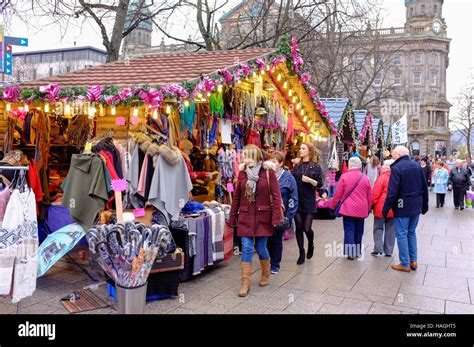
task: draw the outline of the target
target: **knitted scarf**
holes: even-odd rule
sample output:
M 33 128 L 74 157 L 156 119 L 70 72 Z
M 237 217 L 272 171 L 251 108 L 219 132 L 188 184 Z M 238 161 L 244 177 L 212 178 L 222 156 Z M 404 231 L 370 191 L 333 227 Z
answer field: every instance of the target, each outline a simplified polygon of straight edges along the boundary
M 247 181 L 246 186 L 246 190 L 245 194 L 250 204 L 251 203 L 255 201 L 255 196 L 257 183 L 259 179 L 259 174 L 261 167 L 261 162 L 253 167 L 246 167 Z

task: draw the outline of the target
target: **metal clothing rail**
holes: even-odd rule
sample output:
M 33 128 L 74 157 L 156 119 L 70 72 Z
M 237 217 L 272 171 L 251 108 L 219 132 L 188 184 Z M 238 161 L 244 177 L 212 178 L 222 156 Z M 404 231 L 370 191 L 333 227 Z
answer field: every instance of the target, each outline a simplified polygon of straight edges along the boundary
M 0 166 L 0 171 L 5 170 L 22 170 L 27 171 L 29 170 L 29 166 Z

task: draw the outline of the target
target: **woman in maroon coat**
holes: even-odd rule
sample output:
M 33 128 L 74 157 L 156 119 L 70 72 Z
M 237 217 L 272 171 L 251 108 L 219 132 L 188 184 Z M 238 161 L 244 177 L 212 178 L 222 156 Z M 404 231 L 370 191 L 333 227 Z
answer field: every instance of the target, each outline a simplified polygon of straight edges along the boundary
M 229 222 L 230 226 L 237 226 L 237 233 L 242 239 L 242 257 L 241 261 L 242 285 L 238 296 L 246 296 L 250 288 L 250 281 L 252 270 L 252 259 L 255 247 L 259 256 L 262 272 L 259 286 L 265 286 L 269 284 L 270 270 L 270 260 L 267 248 L 267 238 L 273 235 L 274 227 L 279 224 L 282 218 L 281 203 L 281 195 L 277 179 L 271 162 L 263 162 L 263 156 L 261 151 L 256 145 L 247 145 L 243 151 L 244 163 L 240 165 L 238 180 L 233 198 Z

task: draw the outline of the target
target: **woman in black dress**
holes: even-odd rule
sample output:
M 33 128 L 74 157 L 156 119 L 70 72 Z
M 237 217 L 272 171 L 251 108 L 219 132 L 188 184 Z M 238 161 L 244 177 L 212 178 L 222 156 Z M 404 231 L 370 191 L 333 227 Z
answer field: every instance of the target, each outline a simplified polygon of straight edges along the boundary
M 303 264 L 305 261 L 304 236 L 305 233 L 308 240 L 308 246 L 307 259 L 311 259 L 314 251 L 314 233 L 311 228 L 313 220 L 313 214 L 316 213 L 316 198 L 315 194 L 316 190 L 322 188 L 322 171 L 321 167 L 317 162 L 317 156 L 315 147 L 310 143 L 303 143 L 300 148 L 299 155 L 299 163 L 295 165 L 293 172 L 298 188 L 298 211 L 295 218 L 296 230 L 296 238 L 300 253 L 297 263 L 299 265 Z

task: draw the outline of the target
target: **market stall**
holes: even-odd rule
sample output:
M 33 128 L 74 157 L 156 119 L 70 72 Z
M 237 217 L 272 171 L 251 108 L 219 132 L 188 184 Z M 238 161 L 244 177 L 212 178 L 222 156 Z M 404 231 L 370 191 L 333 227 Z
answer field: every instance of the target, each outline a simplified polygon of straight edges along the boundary
M 352 146 L 357 146 L 358 140 L 358 131 L 356 125 L 355 117 L 352 108 L 352 103 L 350 99 L 344 98 L 321 98 L 321 99 L 329 113 L 329 116 L 333 122 L 337 125 L 336 146 L 339 164 L 338 177 L 342 171 L 343 165 L 348 161 Z
M 354 114 L 356 122 L 356 127 L 358 131 L 359 135 L 359 145 L 358 149 L 360 156 L 364 159 L 373 154 L 373 147 L 375 144 L 375 133 L 372 114 L 367 110 L 354 110 Z
M 62 75 L 29 82 L 21 86 L 10 86 L 4 89 L 1 106 L 5 116 L 0 131 L 5 136 L 4 153 L 19 149 L 24 154 L 31 150 L 30 160 L 43 190 L 38 196 L 47 208 L 51 202 L 66 207 L 74 221 L 86 231 L 98 222 L 111 225 L 126 222 L 167 225 L 184 254 L 183 280 L 200 273 L 225 258 L 228 253 L 224 223 L 243 146 L 250 142 L 268 150 L 286 150 L 286 145 L 304 140 L 329 138 L 336 130 L 314 88 L 309 85 L 310 76 L 306 73 L 294 38 L 287 37 L 277 49 L 254 49 L 191 53 L 152 54 L 125 61 L 120 61 Z
M 383 129 L 384 125 L 383 120 L 377 118 L 373 118 L 372 125 L 373 130 L 375 135 L 375 142 L 373 146 L 374 154 L 375 155 L 379 158 L 381 162 L 383 162 L 385 146 L 384 127 Z

